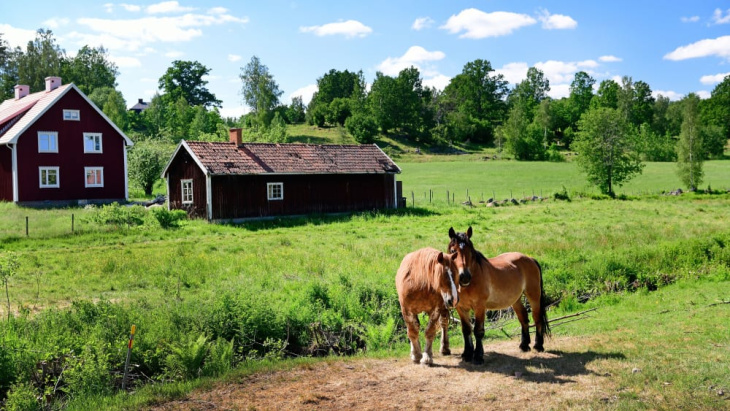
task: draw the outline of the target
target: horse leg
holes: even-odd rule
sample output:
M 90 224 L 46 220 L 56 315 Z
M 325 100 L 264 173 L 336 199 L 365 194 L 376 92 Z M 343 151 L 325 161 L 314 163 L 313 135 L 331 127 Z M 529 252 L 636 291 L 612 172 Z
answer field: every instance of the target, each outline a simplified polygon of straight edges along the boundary
M 460 318 L 464 343 L 464 350 L 461 357 L 463 361 L 471 361 L 473 357 L 474 353 L 474 348 L 471 337 L 472 330 L 472 326 L 471 321 L 469 315 L 469 310 L 457 308 L 457 312 Z
M 481 308 L 475 309 L 475 326 L 474 330 L 475 340 L 475 348 L 472 363 L 476 365 L 480 365 L 484 363 L 484 355 L 483 342 L 482 342 L 485 332 L 484 326 L 486 310 L 480 307 Z
M 521 296 L 512 306 L 513 309 L 521 325 L 522 336 L 521 343 L 519 347 L 524 352 L 530 351 L 530 347 L 529 320 L 527 310 L 522 302 Z
M 448 331 L 449 319 L 450 314 L 449 310 L 442 310 L 440 314 L 441 339 L 440 353 L 443 355 L 450 355 L 451 353 L 449 343 Z
M 407 327 L 407 334 L 410 341 L 410 348 L 411 346 L 410 356 L 411 360 L 415 363 L 419 363 L 422 357 L 421 347 L 420 345 L 419 336 L 420 324 L 418 320 L 417 314 L 409 312 L 403 311 L 403 317 Z
M 539 298 L 535 299 L 530 298 L 530 304 L 532 308 L 532 315 L 536 330 L 534 349 L 539 352 L 544 352 L 544 341 L 545 329 L 546 325 L 544 322 L 545 317 L 543 313 L 544 308 L 541 306 L 541 302 Z
M 423 365 L 431 365 L 433 362 L 433 358 L 432 345 L 438 330 L 438 326 L 440 322 L 440 313 L 438 308 L 429 314 L 429 321 L 426 328 L 425 333 L 425 341 L 426 339 L 423 355 L 423 357 L 420 362 Z

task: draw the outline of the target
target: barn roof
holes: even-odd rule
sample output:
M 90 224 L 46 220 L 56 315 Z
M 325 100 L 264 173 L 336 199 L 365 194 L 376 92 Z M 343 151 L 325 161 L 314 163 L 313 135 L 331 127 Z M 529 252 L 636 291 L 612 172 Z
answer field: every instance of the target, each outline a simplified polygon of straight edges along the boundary
M 129 146 L 133 145 L 132 141 L 83 93 L 72 83 L 59 86 L 51 91 L 42 91 L 34 93 L 18 99 L 11 98 L 0 103 L 0 145 L 9 143 L 11 144 L 15 143 L 20 135 L 38 119 L 63 96 L 72 89 L 79 93 L 125 140 L 126 144 Z
M 178 148 L 185 147 L 191 154 L 206 174 L 220 175 L 273 174 L 373 174 L 400 173 L 400 168 L 376 145 L 325 145 L 303 144 L 245 143 L 238 146 L 230 142 L 211 142 L 183 141 Z M 167 173 L 168 165 L 163 172 L 164 177 Z M 171 160 L 176 156 L 177 149 Z

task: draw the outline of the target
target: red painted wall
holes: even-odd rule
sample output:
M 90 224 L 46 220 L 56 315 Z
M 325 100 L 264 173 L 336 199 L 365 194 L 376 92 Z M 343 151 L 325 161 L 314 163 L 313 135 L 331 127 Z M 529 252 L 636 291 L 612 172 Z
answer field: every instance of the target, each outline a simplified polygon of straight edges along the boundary
M 44 201 L 100 200 L 121 200 L 125 198 L 124 148 L 125 144 L 124 138 L 75 90 L 71 89 L 17 139 L 18 179 L 18 188 L 19 202 Z M 38 153 L 38 131 L 58 131 L 58 153 Z M 55 167 L 59 167 L 59 188 L 39 188 L 39 167 Z M 85 167 L 104 167 L 104 187 L 85 188 Z M 84 153 L 83 136 L 85 132 L 102 133 L 102 154 Z M 80 121 L 63 121 L 63 109 L 80 110 Z
M 13 201 L 12 193 L 13 195 L 12 184 L 12 151 L 5 145 L 0 145 L 0 201 Z

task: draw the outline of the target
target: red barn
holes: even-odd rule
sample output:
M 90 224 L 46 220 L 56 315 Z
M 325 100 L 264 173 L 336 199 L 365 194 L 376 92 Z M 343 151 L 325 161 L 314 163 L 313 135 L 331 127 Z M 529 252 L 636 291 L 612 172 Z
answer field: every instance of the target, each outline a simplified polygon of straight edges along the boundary
M 400 197 L 400 184 L 395 179 L 395 174 L 400 173 L 400 169 L 377 145 L 333 145 L 241 143 L 241 129 L 233 129 L 231 133 L 231 142 L 181 142 L 162 173 L 167 182 L 169 209 L 185 209 L 190 216 L 205 218 L 212 221 L 232 221 L 273 216 L 347 212 L 397 207 Z
M 27 205 L 56 205 L 82 203 L 100 203 L 127 200 L 128 194 L 126 148 L 134 144 L 121 130 L 73 84 L 61 85 L 60 77 L 47 77 L 45 91 L 29 94 L 29 87 L 24 85 L 15 86 L 15 98 L 0 103 L 0 201 L 10 201 Z

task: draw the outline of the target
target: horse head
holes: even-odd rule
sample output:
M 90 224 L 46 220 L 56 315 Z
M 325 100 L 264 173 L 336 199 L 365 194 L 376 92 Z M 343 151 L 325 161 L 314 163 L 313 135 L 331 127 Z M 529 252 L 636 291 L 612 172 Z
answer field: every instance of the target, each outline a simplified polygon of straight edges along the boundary
M 439 279 L 439 283 L 438 287 L 444 301 L 446 308 L 451 308 L 458 304 L 459 299 L 456 284 L 457 280 L 456 276 L 459 271 L 456 263 L 457 255 L 455 254 L 444 254 L 440 252 L 438 256 L 438 263 L 442 265 L 443 269 Z
M 457 265 L 459 268 L 459 284 L 462 286 L 467 286 L 470 284 L 472 277 L 469 267 L 475 252 L 473 245 L 470 239 L 472 234 L 472 228 L 470 225 L 466 233 L 456 233 L 452 227 L 450 228 L 449 233 L 450 241 L 448 247 L 448 252 L 457 256 Z

